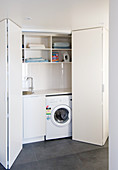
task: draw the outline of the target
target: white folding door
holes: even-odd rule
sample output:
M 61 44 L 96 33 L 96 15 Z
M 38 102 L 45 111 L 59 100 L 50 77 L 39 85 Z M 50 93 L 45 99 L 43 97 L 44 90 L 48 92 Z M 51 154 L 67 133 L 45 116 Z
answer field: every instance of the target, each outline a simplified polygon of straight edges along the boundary
M 107 139 L 108 133 L 108 39 L 108 35 L 107 31 L 103 28 L 92 28 L 83 30 L 73 31 L 73 38 L 72 42 L 73 46 L 73 52 L 72 75 L 72 84 L 73 104 L 73 139 L 76 140 L 90 143 L 99 145 L 103 145 Z
M 6 169 L 10 169 L 10 168 L 20 152 L 22 148 L 22 80 L 21 76 L 22 72 L 22 58 L 21 60 L 22 52 L 22 39 L 21 28 L 11 21 L 7 19 L 6 19 L 0 22 L 0 81 L 0 133 L 0 162 Z

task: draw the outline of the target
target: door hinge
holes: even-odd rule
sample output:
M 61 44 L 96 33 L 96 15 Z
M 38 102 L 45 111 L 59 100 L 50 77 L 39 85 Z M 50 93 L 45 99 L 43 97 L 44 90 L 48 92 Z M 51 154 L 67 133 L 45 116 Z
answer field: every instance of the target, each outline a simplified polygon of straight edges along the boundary
M 7 33 L 8 31 L 8 18 L 7 20 Z
M 102 84 L 102 92 L 104 92 L 104 84 Z
M 7 118 L 9 118 L 9 113 L 7 113 Z

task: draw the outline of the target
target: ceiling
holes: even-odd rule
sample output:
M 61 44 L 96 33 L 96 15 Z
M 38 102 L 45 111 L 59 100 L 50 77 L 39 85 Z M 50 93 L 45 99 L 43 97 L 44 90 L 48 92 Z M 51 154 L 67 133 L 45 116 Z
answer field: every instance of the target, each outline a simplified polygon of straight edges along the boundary
M 96 12 L 96 21 L 101 23 L 104 17 L 104 11 L 106 14 L 106 6 L 108 6 L 108 0 L 0 0 L 0 21 L 4 18 L 10 18 L 24 29 L 41 30 L 45 30 L 43 31 L 50 30 L 57 30 L 61 31 L 66 30 L 68 31 L 72 29 L 73 25 L 73 23 L 78 26 L 79 20 L 81 25 L 87 23 L 88 19 L 91 19 L 95 14 Z M 90 18 L 87 17 L 89 16 Z

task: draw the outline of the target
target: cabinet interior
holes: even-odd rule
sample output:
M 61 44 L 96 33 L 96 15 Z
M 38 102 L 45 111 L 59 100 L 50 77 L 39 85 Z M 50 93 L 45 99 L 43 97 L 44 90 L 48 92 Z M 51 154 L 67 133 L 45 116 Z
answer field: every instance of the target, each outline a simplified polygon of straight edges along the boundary
M 24 85 L 24 78 L 27 77 L 31 77 L 33 78 L 34 90 L 41 90 L 67 88 L 71 89 L 72 87 L 72 65 L 71 67 L 72 62 L 71 35 L 69 34 L 51 34 L 31 33 L 23 33 L 22 38 L 22 73 L 23 89 L 25 88 Z M 66 48 L 54 48 L 53 44 L 57 42 L 62 43 L 68 43 L 70 47 Z M 29 48 L 29 44 L 42 44 L 45 46 L 41 48 Z M 58 62 L 54 62 L 52 58 L 53 58 L 54 53 L 58 55 Z M 64 59 L 64 54 L 69 56 L 69 60 L 65 62 Z M 46 61 L 44 62 L 37 62 L 37 58 L 38 59 L 42 58 Z M 30 62 L 26 62 L 30 59 L 31 60 Z

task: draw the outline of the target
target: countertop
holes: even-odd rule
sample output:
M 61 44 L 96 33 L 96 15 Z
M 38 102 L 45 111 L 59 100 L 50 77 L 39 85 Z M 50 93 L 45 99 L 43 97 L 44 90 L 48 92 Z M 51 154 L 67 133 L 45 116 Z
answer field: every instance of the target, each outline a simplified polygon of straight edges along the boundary
M 63 94 L 67 94 L 72 93 L 72 89 L 52 89 L 48 90 L 37 90 L 35 91 L 34 89 L 34 93 L 29 95 L 21 95 L 24 97 L 29 97 L 30 96 L 31 97 L 41 95 L 46 95 L 44 96 L 49 95 L 56 95 L 60 94 L 58 95 Z

